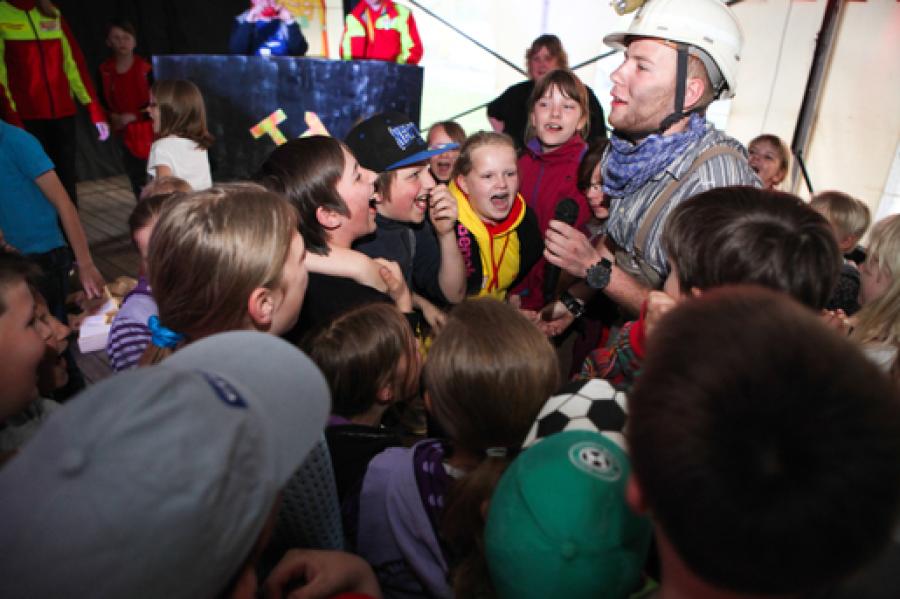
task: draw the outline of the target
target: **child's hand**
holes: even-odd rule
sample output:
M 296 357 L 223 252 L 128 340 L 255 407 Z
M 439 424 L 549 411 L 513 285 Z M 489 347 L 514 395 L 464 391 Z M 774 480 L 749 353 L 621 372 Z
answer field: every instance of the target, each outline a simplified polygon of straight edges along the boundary
M 537 323 L 539 328 L 549 337 L 553 337 L 562 333 L 574 322 L 575 318 L 573 314 L 569 311 L 561 301 L 557 300 L 545 306 L 540 312 L 540 318 Z
M 663 292 L 659 291 L 652 291 L 648 294 L 646 312 L 644 318 L 644 335 L 648 338 L 653 330 L 660 321 L 662 316 L 676 306 L 676 300 Z
M 851 320 L 842 309 L 832 310 L 823 309 L 821 315 L 823 322 L 830 328 L 845 336 L 849 335 L 853 328 Z
M 360 557 L 340 551 L 290 549 L 282 558 L 270 574 L 264 585 L 265 596 L 270 599 L 280 599 L 285 596 L 291 599 L 312 599 L 332 597 L 344 593 L 360 593 L 376 599 L 383 597 L 376 578 L 369 565 Z M 284 593 L 291 588 L 291 583 L 303 579 L 303 584 L 288 594 Z
M 413 308 L 411 293 L 404 279 L 399 265 L 395 262 L 381 258 L 377 258 L 373 260 L 381 266 L 379 273 L 384 283 L 387 287 L 387 294 L 391 296 L 399 310 L 404 313 L 412 312 Z
M 78 273 L 81 284 L 85 294 L 88 299 L 99 298 L 104 295 L 105 281 L 102 275 L 93 263 L 84 263 L 78 262 Z
M 544 256 L 548 262 L 579 278 L 584 278 L 588 268 L 595 264 L 601 259 L 601 255 L 590 243 L 584 234 L 564 222 L 557 220 L 551 220 L 545 234 L 545 247 Z
M 426 321 L 435 333 L 440 332 L 446 322 L 447 316 L 445 312 L 426 299 L 417 294 L 413 294 L 414 305 L 421 311 Z
M 429 217 L 434 227 L 436 234 L 440 236 L 453 233 L 458 219 L 458 209 L 456 200 L 450 193 L 446 185 L 438 185 L 431 191 L 430 198 L 430 206 Z

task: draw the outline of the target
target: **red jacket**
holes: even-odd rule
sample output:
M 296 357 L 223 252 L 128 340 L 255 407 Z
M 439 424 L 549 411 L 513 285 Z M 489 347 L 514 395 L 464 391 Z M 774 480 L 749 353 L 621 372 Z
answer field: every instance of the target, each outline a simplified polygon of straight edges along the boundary
M 423 48 L 412 12 L 406 7 L 388 0 L 382 3 L 382 9 L 370 27 L 370 11 L 366 0 L 359 0 L 356 6 L 345 18 L 345 26 L 340 49 L 342 59 L 372 59 L 413 65 L 418 64 L 423 54 Z
M 100 106 L 81 51 L 62 15 L 48 18 L 38 11 L 33 0 L 9 0 L 0 3 L 0 115 L 7 122 L 21 126 L 23 119 L 55 119 L 74 115 L 76 111 L 73 96 L 89 110 L 92 121 L 96 123 L 106 121 L 105 114 Z
M 564 198 L 571 198 L 579 204 L 578 218 L 574 226 L 580 230 L 587 223 L 591 214 L 587 199 L 583 193 L 577 186 L 577 172 L 581 159 L 588 148 L 586 143 L 577 133 L 567 142 L 552 152 L 544 154 L 537 139 L 530 140 L 518 162 L 520 192 L 536 215 L 542 238 L 554 216 L 557 204 Z M 514 292 L 522 295 L 522 307 L 533 310 L 543 307 L 543 285 L 546 260 L 542 257 L 532 269 L 530 273 Z
M 154 136 L 151 118 L 143 111 L 149 103 L 149 83 L 148 76 L 151 71 L 151 65 L 139 56 L 134 55 L 134 60 L 130 69 L 124 73 L 117 73 L 115 58 L 111 58 L 100 65 L 101 82 L 105 100 L 111 112 L 121 114 L 132 114 L 137 118 L 121 130 L 115 132 L 123 137 L 123 142 L 130 153 L 141 159 L 147 159 Z

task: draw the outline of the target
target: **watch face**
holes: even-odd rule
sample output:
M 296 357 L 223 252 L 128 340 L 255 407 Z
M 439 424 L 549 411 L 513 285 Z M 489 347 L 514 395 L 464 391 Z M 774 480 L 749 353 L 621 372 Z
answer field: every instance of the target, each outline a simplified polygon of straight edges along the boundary
M 589 268 L 586 274 L 586 283 L 592 288 L 600 290 L 604 289 L 609 283 L 611 275 L 611 264 L 608 260 L 604 259 Z

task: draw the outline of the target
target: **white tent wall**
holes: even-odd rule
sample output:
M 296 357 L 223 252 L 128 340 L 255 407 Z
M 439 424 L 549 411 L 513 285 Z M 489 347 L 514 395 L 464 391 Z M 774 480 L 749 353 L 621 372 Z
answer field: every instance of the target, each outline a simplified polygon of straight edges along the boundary
M 846 3 L 806 155 L 807 167 L 816 190 L 841 189 L 867 202 L 875 214 L 900 211 L 900 2 L 896 0 L 872 0 Z M 738 80 L 739 94 L 731 101 L 714 103 L 709 110 L 710 119 L 745 144 L 762 131 L 777 134 L 788 143 L 792 140 L 827 0 L 745 0 L 732 6 L 745 33 L 745 49 Z M 572 66 L 609 51 L 601 40 L 606 33 L 627 27 L 633 15 L 618 17 L 607 0 L 416 0 L 419 4 L 524 70 L 524 51 L 534 38 L 546 32 L 560 36 Z M 487 102 L 525 77 L 408 1 L 413 12 L 426 50 L 421 65 L 425 70 L 422 116 L 423 128 Z M 576 70 L 581 79 L 592 88 L 607 112 L 611 73 L 622 61 L 620 53 Z M 340 2 L 329 0 L 329 34 L 333 56 L 338 56 Z M 458 120 L 469 133 L 489 127 L 484 107 Z M 806 196 L 805 186 L 799 178 L 796 192 Z

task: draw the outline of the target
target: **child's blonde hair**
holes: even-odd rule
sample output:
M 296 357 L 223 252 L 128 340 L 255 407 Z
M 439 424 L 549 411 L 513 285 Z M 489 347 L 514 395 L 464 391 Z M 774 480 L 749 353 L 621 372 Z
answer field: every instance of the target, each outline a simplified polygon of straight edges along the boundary
M 498 145 L 507 146 L 515 152 L 515 145 L 513 140 L 508 134 L 489 131 L 479 131 L 469 136 L 461 146 L 459 156 L 454 164 L 451 176 L 451 181 L 455 180 L 459 175 L 464 177 L 470 173 L 473 167 L 472 155 L 476 149 L 489 145 Z
M 870 221 L 870 212 L 866 204 L 845 193 L 831 190 L 818 193 L 810 200 L 810 206 L 825 216 L 838 234 L 840 244 L 846 237 L 853 237 L 858 241 L 869 227 Z
M 206 113 L 203 97 L 198 87 L 189 80 L 159 80 L 154 83 L 151 90 L 158 108 L 160 117 L 159 139 L 169 136 L 175 136 L 193 140 L 201 149 L 208 149 L 214 143 L 214 138 L 207 129 Z
M 185 180 L 175 176 L 165 176 L 155 178 L 146 184 L 141 190 L 139 201 L 155 196 L 167 195 L 174 193 L 189 193 L 193 190 L 190 184 Z
M 885 218 L 875 224 L 872 230 L 866 260 L 862 267 L 871 269 L 890 278 L 890 284 L 882 295 L 866 303 L 856 316 L 857 322 L 851 337 L 862 343 L 884 343 L 900 348 L 900 215 L 893 215 Z M 898 359 L 893 366 L 897 369 Z
M 587 140 L 590 129 L 590 114 L 588 102 L 588 94 L 586 88 L 579 78 L 571 71 L 567 69 L 558 69 L 548 73 L 536 82 L 528 101 L 529 117 L 526 124 L 525 137 L 526 141 L 538 136 L 531 122 L 531 116 L 538 101 L 554 87 L 558 88 L 561 94 L 565 97 L 573 100 L 578 103 L 585 123 L 576 133 L 580 134 L 583 139 Z
M 184 336 L 188 343 L 215 333 L 244 328 L 247 316 L 247 301 L 253 290 L 260 287 L 274 289 L 280 285 L 283 270 L 297 226 L 297 212 L 284 198 L 255 184 L 237 183 L 219 186 L 185 195 L 178 194 L 167 200 L 150 239 L 149 258 L 149 281 L 159 309 L 159 321 L 164 327 Z M 173 351 L 150 344 L 141 361 L 141 365 L 156 363 Z
M 462 559 L 453 573 L 454 591 L 458 597 L 475 596 L 475 590 L 489 584 L 481 539 L 484 523 L 481 506 L 491 495 L 498 479 L 514 457 L 542 406 L 558 386 L 558 368 L 554 350 L 544 335 L 512 306 L 491 298 L 468 299 L 454 308 L 430 349 L 423 375 L 425 388 L 433 417 L 448 435 L 454 448 L 479 457 L 479 465 L 453 483 L 442 524 L 443 535 Z

